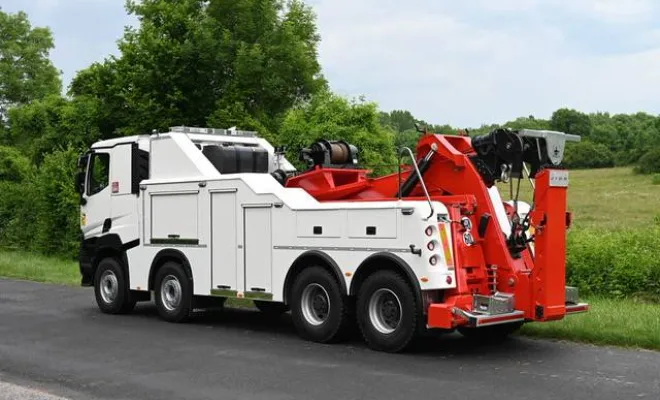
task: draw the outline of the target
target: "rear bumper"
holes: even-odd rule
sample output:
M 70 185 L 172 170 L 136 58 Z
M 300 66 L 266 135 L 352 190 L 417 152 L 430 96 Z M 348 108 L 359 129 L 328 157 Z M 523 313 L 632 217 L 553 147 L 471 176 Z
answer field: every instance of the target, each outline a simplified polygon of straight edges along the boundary
M 536 313 L 531 311 L 527 312 L 515 308 L 515 299 L 512 294 L 498 293 L 492 296 L 476 295 L 465 295 L 450 297 L 444 304 L 430 304 L 427 310 L 427 328 L 451 329 L 461 326 L 476 328 L 502 324 L 535 321 L 558 320 L 570 315 L 589 311 L 589 304 L 577 302 L 577 289 L 569 287 L 567 289 L 566 303 L 551 308 L 557 312 L 551 319 L 546 315 Z

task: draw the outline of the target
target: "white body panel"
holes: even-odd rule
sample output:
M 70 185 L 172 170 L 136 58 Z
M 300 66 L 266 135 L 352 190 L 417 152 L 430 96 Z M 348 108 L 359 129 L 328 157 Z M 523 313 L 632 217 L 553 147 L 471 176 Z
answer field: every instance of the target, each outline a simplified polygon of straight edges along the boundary
M 232 190 L 227 191 L 221 191 L 211 192 L 211 254 L 212 276 L 213 288 L 232 290 L 237 290 L 238 285 L 237 272 L 237 261 L 242 255 L 237 243 L 237 213 L 236 192 Z
M 243 208 L 245 239 L 243 250 L 245 262 L 245 278 L 244 291 L 252 291 L 271 292 L 272 288 L 272 254 L 273 250 L 272 243 L 272 230 L 271 207 L 264 204 L 264 206 L 250 207 Z

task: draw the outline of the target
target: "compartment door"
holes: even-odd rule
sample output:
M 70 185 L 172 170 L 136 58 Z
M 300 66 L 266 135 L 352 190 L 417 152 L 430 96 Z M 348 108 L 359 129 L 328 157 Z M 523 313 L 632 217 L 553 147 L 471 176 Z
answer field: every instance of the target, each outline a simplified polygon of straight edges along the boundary
M 257 293 L 271 293 L 272 273 L 271 263 L 272 261 L 272 231 L 271 210 L 270 206 L 252 206 L 244 205 L 244 215 L 245 241 L 244 251 L 245 257 L 245 291 Z
M 235 190 L 218 192 L 211 192 L 211 249 L 212 271 L 212 289 L 219 290 L 237 290 L 237 259 L 236 194 Z

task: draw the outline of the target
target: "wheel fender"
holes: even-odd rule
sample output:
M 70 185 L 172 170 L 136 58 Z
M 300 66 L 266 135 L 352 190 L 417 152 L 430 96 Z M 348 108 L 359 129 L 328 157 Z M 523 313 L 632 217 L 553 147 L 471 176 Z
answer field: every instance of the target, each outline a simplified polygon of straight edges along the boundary
M 176 260 L 180 262 L 183 266 L 186 273 L 191 283 L 193 280 L 192 270 L 188 259 L 182 251 L 175 249 L 163 249 L 157 253 L 152 262 L 150 267 L 149 278 L 149 290 L 154 290 L 154 281 L 157 269 L 160 267 L 165 260 Z
M 288 300 L 289 292 L 295 277 L 305 266 L 309 260 L 321 260 L 324 264 L 330 268 L 338 281 L 343 294 L 348 294 L 346 282 L 340 269 L 334 259 L 324 252 L 319 250 L 308 250 L 297 257 L 288 272 L 284 282 L 284 293 L 283 293 L 285 301 L 288 305 Z
M 351 282 L 350 291 L 351 296 L 357 295 L 359 287 L 369 274 L 379 270 L 379 266 L 382 266 L 383 261 L 387 262 L 389 269 L 393 269 L 398 272 L 403 274 L 405 278 L 409 281 L 412 286 L 416 301 L 421 310 L 423 306 L 421 291 L 421 287 L 411 267 L 405 261 L 395 254 L 388 252 L 379 252 L 371 255 L 364 260 L 357 269 Z

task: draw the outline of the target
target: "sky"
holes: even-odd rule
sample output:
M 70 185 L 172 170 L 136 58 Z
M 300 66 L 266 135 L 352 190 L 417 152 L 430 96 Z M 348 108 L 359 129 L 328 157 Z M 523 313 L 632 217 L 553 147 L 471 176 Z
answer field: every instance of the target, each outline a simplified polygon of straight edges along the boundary
M 503 122 L 521 116 L 548 118 L 556 108 L 567 107 L 589 112 L 629 113 L 641 111 L 660 114 L 660 3 L 656 0 L 385 0 L 306 0 L 315 10 L 320 36 L 319 56 L 323 71 L 333 91 L 351 98 L 363 97 L 377 103 L 382 110 L 404 109 L 431 123 L 467 127 Z M 136 19 L 126 14 L 123 0 L 2 0 L 0 6 L 5 12 L 26 11 L 34 26 L 50 26 L 57 46 L 51 53 L 52 61 L 61 71 L 66 86 L 78 70 L 117 52 L 116 42 L 122 36 L 124 26 L 137 24 Z

